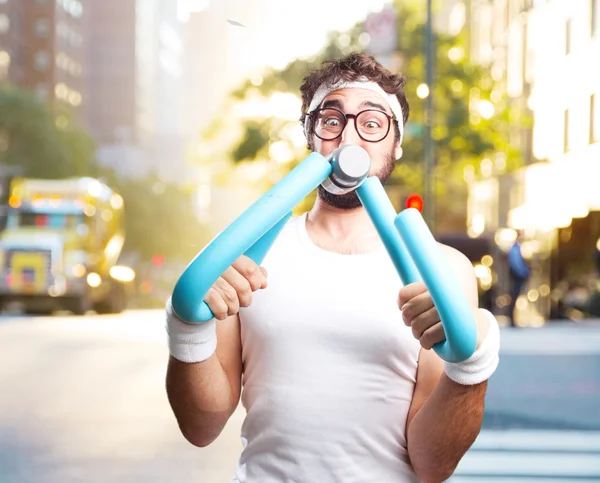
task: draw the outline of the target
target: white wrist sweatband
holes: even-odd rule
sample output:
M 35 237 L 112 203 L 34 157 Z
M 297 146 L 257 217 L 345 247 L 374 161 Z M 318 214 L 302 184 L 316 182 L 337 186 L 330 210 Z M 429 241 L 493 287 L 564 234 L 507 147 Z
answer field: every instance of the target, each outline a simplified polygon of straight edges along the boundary
M 166 329 L 168 336 L 168 342 L 170 354 L 179 361 L 186 363 L 194 363 L 201 362 L 207 359 L 215 353 L 217 344 L 216 325 L 216 318 L 202 324 L 193 324 L 182 321 L 174 312 L 172 307 L 171 298 L 169 298 L 166 304 Z
M 482 342 L 478 349 L 466 360 L 462 362 L 456 363 L 445 362 L 445 372 L 448 377 L 455 382 L 462 385 L 475 385 L 487 380 L 495 371 L 499 363 L 500 333 L 498 324 L 495 317 L 488 311 L 484 309 L 480 309 L 488 316 L 489 322 L 489 328 L 486 337 Z

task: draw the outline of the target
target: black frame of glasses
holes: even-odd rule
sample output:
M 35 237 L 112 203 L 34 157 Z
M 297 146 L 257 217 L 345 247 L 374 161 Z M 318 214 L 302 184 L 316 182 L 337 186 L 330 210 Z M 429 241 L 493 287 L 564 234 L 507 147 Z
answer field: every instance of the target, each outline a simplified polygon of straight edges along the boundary
M 339 138 L 343 133 L 348 123 L 348 119 L 354 119 L 354 126 L 356 131 L 360 138 L 366 142 L 370 142 L 375 143 L 383 141 L 388 135 L 392 125 L 392 122 L 396 122 L 396 117 L 387 113 L 387 112 L 374 108 L 362 110 L 356 114 L 346 114 L 337 108 L 329 107 L 312 110 L 308 115 L 311 121 L 311 132 L 316 135 L 320 139 L 326 141 L 332 141 Z M 373 140 L 365 139 L 361 134 L 358 128 L 357 119 L 363 112 L 375 111 L 385 115 L 388 119 L 388 127 L 383 137 L 377 140 Z M 315 114 L 325 110 L 331 110 L 339 112 L 344 119 L 344 124 L 339 134 L 333 138 L 324 138 L 315 132 Z

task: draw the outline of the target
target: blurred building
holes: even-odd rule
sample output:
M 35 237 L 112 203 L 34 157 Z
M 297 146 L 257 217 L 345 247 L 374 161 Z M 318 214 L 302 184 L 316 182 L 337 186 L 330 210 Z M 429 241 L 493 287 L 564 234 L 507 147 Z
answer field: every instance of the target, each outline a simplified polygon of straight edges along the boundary
M 74 110 L 77 116 L 83 117 L 83 106 L 86 100 L 84 96 L 84 51 L 83 20 L 87 4 L 77 0 L 1 0 L 0 5 L 0 81 L 6 81 L 35 92 L 41 99 L 55 99 Z
M 257 38 L 271 42 L 271 36 L 265 35 L 265 25 L 272 21 L 273 16 L 266 18 L 263 12 L 270 9 L 269 0 L 229 0 L 225 2 L 213 0 L 189 0 L 191 11 L 183 30 L 185 47 L 184 62 L 184 79 L 186 131 L 191 136 L 197 136 L 208 127 L 226 101 L 231 91 L 241 86 L 250 76 L 252 72 L 262 69 L 266 52 L 258 50 Z
M 170 0 L 137 0 L 138 11 L 136 28 L 137 52 L 137 88 L 139 93 L 138 104 L 141 108 L 140 131 L 143 143 L 152 154 L 150 162 L 155 172 L 164 180 L 174 182 L 186 182 L 184 147 L 184 122 L 183 63 L 184 51 L 183 26 L 178 17 L 177 2 Z
M 87 83 L 86 90 L 88 101 L 86 105 L 86 119 L 92 135 L 100 145 L 137 143 L 139 138 L 137 125 L 138 111 L 136 103 L 136 10 L 134 1 L 111 0 L 89 2 L 85 21 L 86 43 L 86 74 Z
M 104 0 L 89 3 L 86 19 L 88 82 L 87 90 L 90 101 L 86 114 L 88 127 L 99 144 L 98 158 L 101 162 L 116 169 L 124 175 L 142 177 L 153 172 L 166 181 L 179 183 L 185 179 L 184 155 L 183 84 L 183 27 L 177 16 L 177 3 L 169 0 Z
M 532 128 L 520 128 L 518 122 L 507 126 L 511 144 L 524 152 L 524 166 L 514 174 L 503 174 L 502 152 L 492 161 L 486 176 L 470 185 L 469 228 L 472 236 L 494 236 L 499 247 L 506 249 L 510 244 L 515 229 L 525 233 L 524 251 L 531 258 L 534 270 L 527 291 L 518 304 L 526 320 L 539 321 L 565 315 L 564 302 L 573 288 L 596 276 L 593 259 L 596 242 L 600 235 L 600 192 L 595 184 L 600 177 L 600 109 L 598 101 L 600 94 L 600 72 L 592 67 L 600 55 L 600 0 L 561 1 L 507 0 L 470 0 L 471 59 L 489 68 L 500 99 L 506 95 L 510 105 L 520 107 L 533 121 Z M 497 308 L 505 306 L 506 287 L 500 269 Z
M 229 43 L 228 32 L 231 26 L 226 22 L 222 15 L 217 9 L 207 9 L 191 13 L 187 22 L 184 27 L 185 54 L 184 69 L 185 117 L 186 131 L 190 137 L 197 137 L 210 123 L 218 114 L 219 109 L 232 88 L 229 64 Z
M 434 13 L 433 26 L 436 31 L 446 33 L 450 35 L 456 35 L 461 32 L 468 22 L 468 12 L 467 4 L 461 0 L 441 0 L 434 5 L 437 7 Z

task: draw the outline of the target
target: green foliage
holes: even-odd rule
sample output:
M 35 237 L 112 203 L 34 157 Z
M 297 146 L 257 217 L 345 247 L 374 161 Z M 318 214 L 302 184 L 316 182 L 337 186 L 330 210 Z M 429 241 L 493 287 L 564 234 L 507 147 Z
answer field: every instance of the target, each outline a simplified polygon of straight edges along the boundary
M 470 63 L 467 53 L 467 43 L 463 35 L 452 36 L 437 32 L 434 36 L 435 47 L 433 136 L 435 144 L 436 175 L 437 181 L 436 190 L 438 195 L 443 195 L 449 181 L 462 185 L 463 168 L 468 165 L 476 167 L 483 158 L 492 157 L 497 153 L 502 153 L 506 160 L 506 169 L 510 170 L 520 166 L 520 153 L 511 147 L 508 141 L 510 118 L 522 116 L 515 108 L 509 108 L 504 99 L 493 101 L 494 115 L 489 119 L 483 119 L 476 111 L 476 103 L 480 101 L 490 102 L 495 87 L 489 73 L 479 66 Z M 417 87 L 425 81 L 425 25 L 415 20 L 417 14 L 398 5 L 400 27 L 399 43 L 404 61 L 402 71 L 407 78 L 405 91 L 411 107 L 410 121 L 407 125 L 402 162 L 409 164 L 396 172 L 399 183 L 412 184 L 411 189 L 421 190 L 422 164 L 424 157 L 424 133 L 426 100 L 416 96 Z M 407 183 L 404 177 L 411 170 L 413 183 Z
M 28 92 L 11 86 L 1 86 L 0 91 L 0 164 L 19 166 L 23 169 L 23 175 L 45 178 L 57 178 L 71 176 L 80 176 L 93 174 L 94 166 L 93 162 L 94 146 L 92 141 L 72 120 L 66 111 L 49 106 Z
M 189 261 L 207 241 L 205 228 L 200 224 L 193 211 L 192 193 L 172 184 L 166 184 L 154 177 L 139 180 L 116 177 L 113 172 L 106 171 L 102 178 L 124 198 L 126 239 L 124 251 L 139 253 L 142 260 L 148 260 L 155 254 L 160 253 L 172 261 Z
M 236 176 L 232 173 L 232 169 L 241 168 L 248 162 L 269 162 L 269 173 L 259 180 L 243 180 L 246 186 L 251 184 L 261 192 L 269 188 L 288 172 L 308 154 L 305 143 L 294 140 L 293 131 L 299 129 L 300 109 L 296 119 L 290 120 L 279 117 L 262 117 L 249 120 L 243 119 L 236 121 L 232 114 L 235 104 L 262 96 L 265 99 L 276 93 L 290 93 L 299 97 L 299 90 L 304 78 L 325 60 L 343 57 L 351 52 L 364 49 L 359 38 L 362 32 L 362 25 L 358 25 L 347 34 L 331 33 L 326 48 L 312 58 L 295 60 L 281 70 L 269 69 L 264 72 L 261 80 L 249 79 L 230 95 L 230 103 L 221 110 L 221 115 L 215 118 L 203 134 L 200 145 L 204 153 L 195 155 L 193 162 L 200 164 L 210 165 L 213 183 L 231 186 Z M 283 142 L 293 154 L 293 159 L 283 162 L 274 160 L 269 148 L 276 142 Z M 306 207 L 315 198 L 310 194 L 299 208 Z
M 521 166 L 521 153 L 510 144 L 509 137 L 512 131 L 530 124 L 523 111 L 509 104 L 487 70 L 469 62 L 466 33 L 454 36 L 434 32 L 435 57 L 433 97 L 434 103 L 433 124 L 434 154 L 436 166 L 434 177 L 434 190 L 437 201 L 437 219 L 458 219 L 456 226 L 464 225 L 467 184 L 463 178 L 466 167 L 477 176 L 483 159 L 490 158 L 502 173 L 513 170 Z M 398 70 L 404 74 L 407 80 L 405 92 L 410 105 L 410 117 L 406 126 L 402 157 L 398 162 L 389 184 L 397 186 L 396 193 L 424 192 L 425 113 L 426 101 L 416 95 L 417 87 L 425 81 L 425 27 L 422 4 L 395 0 L 398 25 Z M 247 100 L 258 92 L 267 99 L 275 92 L 291 92 L 298 96 L 300 86 L 306 76 L 324 60 L 339 58 L 353 51 L 363 51 L 361 34 L 364 27 L 360 24 L 346 34 L 332 33 L 326 47 L 313 58 L 294 61 L 281 70 L 268 70 L 258 82 L 254 79 L 248 81 L 232 94 L 232 101 Z M 234 151 L 222 154 L 239 164 L 272 158 L 269 147 L 278 140 L 290 140 L 289 131 L 290 123 L 275 119 L 265 119 L 254 122 L 244 121 L 240 131 L 240 140 L 234 143 Z M 269 177 L 274 183 L 306 155 L 306 150 L 296 149 L 296 160 L 286 164 L 272 163 L 278 175 Z M 212 135 L 217 137 L 219 119 L 213 125 Z
M 250 121 L 245 124 L 244 129 L 244 137 L 234 149 L 232 155 L 234 161 L 238 162 L 244 160 L 255 160 L 261 149 L 268 143 L 269 139 L 268 131 L 265 127 L 265 123 L 261 123 Z
M 26 177 L 56 179 L 74 176 L 91 176 L 100 178 L 123 196 L 125 204 L 125 221 L 126 243 L 124 251 L 137 252 L 145 261 L 158 252 L 169 258 L 187 261 L 196 254 L 206 241 L 206 231 L 194 215 L 192 195 L 180 187 L 162 183 L 153 177 L 141 180 L 123 179 L 110 170 L 97 165 L 94 158 L 95 148 L 93 141 L 70 117 L 68 113 L 57 106 L 51 106 L 42 102 L 26 91 L 10 86 L 2 86 L 0 90 L 0 164 L 20 166 L 23 170 L 22 175 Z

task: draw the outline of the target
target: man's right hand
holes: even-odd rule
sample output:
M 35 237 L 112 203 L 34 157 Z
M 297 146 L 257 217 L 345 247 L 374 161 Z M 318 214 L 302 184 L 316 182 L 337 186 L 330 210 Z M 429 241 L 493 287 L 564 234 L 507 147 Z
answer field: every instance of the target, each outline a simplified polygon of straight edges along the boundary
M 210 308 L 216 319 L 223 320 L 229 316 L 237 314 L 241 307 L 248 307 L 252 302 L 252 296 L 253 292 L 267 287 L 267 274 L 266 270 L 258 265 L 251 259 L 242 255 L 219 277 L 208 292 L 204 300 Z

